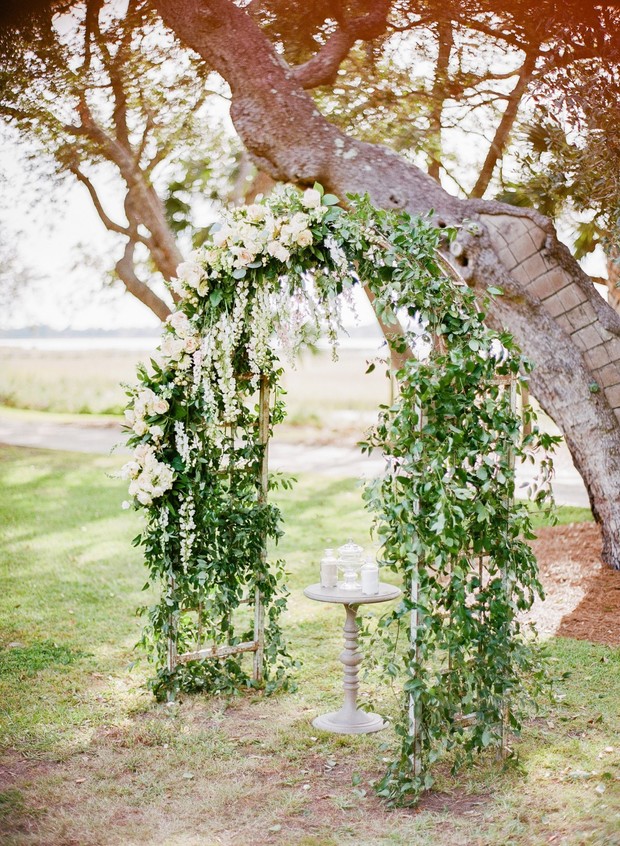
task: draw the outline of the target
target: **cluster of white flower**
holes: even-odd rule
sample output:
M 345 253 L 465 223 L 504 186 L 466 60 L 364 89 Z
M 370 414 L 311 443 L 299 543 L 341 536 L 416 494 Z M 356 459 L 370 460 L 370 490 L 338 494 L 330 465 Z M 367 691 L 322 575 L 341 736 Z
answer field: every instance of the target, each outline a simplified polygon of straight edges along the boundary
M 271 354 L 271 337 L 273 329 L 273 316 L 274 312 L 271 293 L 267 286 L 263 286 L 256 293 L 253 301 L 251 314 L 252 330 L 248 341 L 247 350 L 251 371 L 254 375 L 254 384 L 258 376 L 267 365 Z
M 187 468 L 191 465 L 191 449 L 189 439 L 183 423 L 182 421 L 176 421 L 174 425 L 175 435 L 175 444 L 177 452 L 180 456 Z
M 315 189 L 307 189 L 301 197 L 301 204 L 305 211 L 298 211 L 291 215 L 277 215 L 269 205 L 253 204 L 232 210 L 213 233 L 211 245 L 193 253 L 189 260 L 180 264 L 177 271 L 177 279 L 172 289 L 183 297 L 195 293 L 201 296 L 207 295 L 211 289 L 211 280 L 222 274 L 228 274 L 259 261 L 263 264 L 270 256 L 286 263 L 296 247 L 306 248 L 313 243 L 312 224 L 320 221 L 330 208 L 321 204 L 321 193 Z
M 209 283 L 207 274 L 201 263 L 204 257 L 203 251 L 195 251 L 190 255 L 190 260 L 180 263 L 177 268 L 177 278 L 171 282 L 172 291 L 182 297 L 187 293 L 187 289 L 193 289 L 202 295 L 207 291 Z
M 167 553 L 167 542 L 169 538 L 168 532 L 166 531 L 169 524 L 170 514 L 168 507 L 161 507 L 159 513 L 155 519 L 155 523 L 160 530 L 160 543 L 162 555 L 165 560 Z
M 186 371 L 192 366 L 193 362 L 192 356 L 199 350 L 201 342 L 200 336 L 195 330 L 186 314 L 181 311 L 176 311 L 165 321 L 170 330 L 165 334 L 160 345 L 160 352 L 164 363 L 173 362 L 177 371 Z
M 181 502 L 179 508 L 179 519 L 180 554 L 182 568 L 186 573 L 191 560 L 192 550 L 196 539 L 195 508 L 194 500 L 190 492 Z
M 141 436 L 149 432 L 156 441 L 163 436 L 163 429 L 157 425 L 150 425 L 145 418 L 165 414 L 169 408 L 169 404 L 167 400 L 148 388 L 144 388 L 135 394 L 132 408 L 125 410 L 125 419 L 136 435 Z
M 211 339 L 208 347 L 223 405 L 223 419 L 225 423 L 234 422 L 238 413 L 237 388 L 233 363 L 233 358 L 247 324 L 247 317 L 246 313 L 249 296 L 249 288 L 247 280 L 241 279 L 238 284 L 232 314 L 223 313 L 211 330 Z M 210 380 L 211 374 L 205 369 L 205 380 Z
M 125 464 L 121 470 L 121 477 L 130 480 L 129 489 L 129 494 L 135 497 L 141 505 L 151 505 L 153 500 L 161 496 L 172 487 L 174 479 L 174 470 L 167 464 L 158 460 L 153 446 L 145 444 L 139 444 L 134 452 L 133 459 Z

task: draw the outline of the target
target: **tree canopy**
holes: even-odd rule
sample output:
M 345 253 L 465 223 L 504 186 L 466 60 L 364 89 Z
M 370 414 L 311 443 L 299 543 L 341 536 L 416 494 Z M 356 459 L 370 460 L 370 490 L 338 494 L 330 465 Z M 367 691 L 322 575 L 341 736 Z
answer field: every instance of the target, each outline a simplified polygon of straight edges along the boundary
M 72 10 L 50 21 L 32 20 L 30 29 L 17 32 L 5 48 L 5 58 L 0 76 L 0 115 L 27 141 L 36 176 L 77 181 L 86 189 L 103 224 L 124 246 L 114 269 L 128 290 L 164 320 L 171 303 L 158 279 L 172 280 L 182 256 L 177 234 L 193 230 L 194 218 L 188 200 L 193 192 L 220 194 L 225 171 L 230 169 L 230 144 L 207 102 L 221 97 L 221 92 L 208 87 L 208 69 L 188 51 L 180 50 L 144 0 L 131 0 L 123 10 L 98 4 L 73 4 Z

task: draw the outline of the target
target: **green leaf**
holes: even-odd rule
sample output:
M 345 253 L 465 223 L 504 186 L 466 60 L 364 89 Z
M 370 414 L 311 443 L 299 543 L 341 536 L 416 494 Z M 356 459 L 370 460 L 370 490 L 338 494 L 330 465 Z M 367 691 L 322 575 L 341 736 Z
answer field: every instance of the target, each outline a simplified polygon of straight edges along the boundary
M 340 199 L 336 195 L 330 194 L 326 194 L 322 197 L 321 204 L 327 206 L 337 205 L 340 203 Z

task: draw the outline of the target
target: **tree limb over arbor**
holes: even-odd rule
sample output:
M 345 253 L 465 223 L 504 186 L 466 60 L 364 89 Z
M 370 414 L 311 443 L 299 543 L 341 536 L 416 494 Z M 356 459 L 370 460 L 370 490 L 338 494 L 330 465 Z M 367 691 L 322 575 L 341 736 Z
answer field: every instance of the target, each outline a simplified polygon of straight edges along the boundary
M 249 13 L 228 0 L 154 0 L 165 22 L 229 82 L 232 93 L 231 115 L 239 135 L 258 166 L 274 178 L 306 185 L 318 181 L 342 197 L 349 192 L 368 192 L 375 205 L 426 215 L 432 209 L 438 225 L 457 225 L 461 232 L 452 250 L 466 281 L 482 292 L 490 285 L 504 288 L 505 296 L 495 299 L 490 316 L 513 332 L 536 366 L 530 383 L 541 405 L 559 425 L 589 491 L 593 511 L 603 530 L 603 555 L 606 563 L 620 568 L 620 319 L 602 299 L 557 236 L 551 223 L 533 210 L 518 209 L 503 203 L 454 198 L 423 171 L 388 148 L 354 139 L 326 120 Z M 521 80 L 530 72 L 531 63 L 522 71 Z

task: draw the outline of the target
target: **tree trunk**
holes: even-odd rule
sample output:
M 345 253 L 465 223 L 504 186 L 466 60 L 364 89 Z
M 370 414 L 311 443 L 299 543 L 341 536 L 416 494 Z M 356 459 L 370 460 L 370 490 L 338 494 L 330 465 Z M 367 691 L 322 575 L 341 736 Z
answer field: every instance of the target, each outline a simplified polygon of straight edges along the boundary
M 620 250 L 616 247 L 611 249 L 606 261 L 607 267 L 607 279 L 604 280 L 608 290 L 608 301 L 615 311 L 620 314 Z
M 482 293 L 489 284 L 503 288 L 507 295 L 494 299 L 490 317 L 510 330 L 535 366 L 531 379 L 532 393 L 560 428 L 587 487 L 595 519 L 602 525 L 604 562 L 620 569 L 620 317 L 600 298 L 591 281 L 558 241 L 551 222 L 532 211 L 480 200 L 460 200 L 447 194 L 431 177 L 387 148 L 351 139 L 326 121 L 248 13 L 228 0 L 155 0 L 165 22 L 229 82 L 232 94 L 231 116 L 241 139 L 259 167 L 276 179 L 307 185 L 317 181 L 342 198 L 348 193 L 368 193 L 375 206 L 424 215 L 433 210 L 437 226 L 460 226 L 460 235 L 452 247 L 464 279 Z

